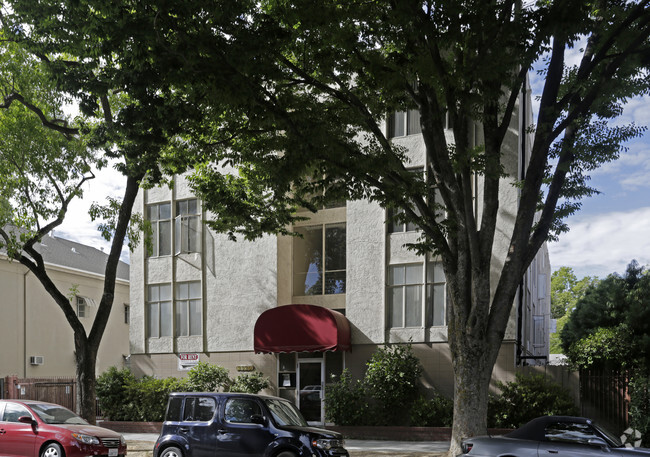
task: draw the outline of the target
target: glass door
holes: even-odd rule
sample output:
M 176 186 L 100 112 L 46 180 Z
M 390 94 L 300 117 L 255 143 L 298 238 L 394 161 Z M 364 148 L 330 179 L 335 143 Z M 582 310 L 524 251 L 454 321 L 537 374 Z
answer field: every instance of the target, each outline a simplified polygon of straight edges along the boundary
M 300 410 L 309 424 L 316 425 L 322 425 L 324 422 L 323 396 L 324 380 L 324 364 L 323 360 L 299 360 L 298 365 L 298 388 L 299 392 L 298 405 Z

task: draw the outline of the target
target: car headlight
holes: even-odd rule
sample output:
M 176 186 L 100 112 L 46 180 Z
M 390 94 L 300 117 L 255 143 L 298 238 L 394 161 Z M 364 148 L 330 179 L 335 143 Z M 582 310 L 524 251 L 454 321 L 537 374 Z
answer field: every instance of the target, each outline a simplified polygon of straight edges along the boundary
M 126 440 L 124 436 L 122 435 L 120 435 L 120 444 L 122 445 L 126 445 Z
M 323 438 L 319 439 L 312 439 L 312 446 L 321 449 L 325 450 L 329 450 L 333 448 L 340 448 L 344 447 L 344 441 L 337 439 L 326 439 Z
M 77 433 L 72 433 L 72 436 L 78 441 L 85 444 L 96 445 L 100 444 L 99 439 L 96 437 L 88 435 Z

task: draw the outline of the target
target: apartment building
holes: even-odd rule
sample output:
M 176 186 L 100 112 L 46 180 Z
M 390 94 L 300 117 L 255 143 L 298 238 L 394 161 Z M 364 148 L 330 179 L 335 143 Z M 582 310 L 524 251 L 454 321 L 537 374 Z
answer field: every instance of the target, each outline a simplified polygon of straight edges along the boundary
M 270 393 L 294 400 L 311 423 L 323 423 L 322 392 L 347 367 L 356 378 L 362 376 L 367 361 L 378 346 L 410 342 L 424 369 L 422 384 L 450 396 L 453 391 L 453 375 L 445 320 L 447 301 L 445 275 L 436 256 L 420 257 L 403 247 L 418 238 L 417 227 L 393 222 L 390 214 L 376 203 L 365 201 L 341 202 L 322 209 L 292 227 L 303 237 L 267 236 L 253 242 L 233 242 L 202 225 L 207 215 L 182 176 L 176 176 L 173 188 L 161 187 L 141 191 L 135 206 L 152 224 L 154 236 L 152 253 L 140 246 L 131 256 L 131 369 L 138 375 L 181 376 L 199 360 L 227 367 L 232 375 L 255 369 L 272 379 Z M 548 329 L 550 309 L 550 265 L 545 245 L 522 281 L 493 377 L 502 380 L 511 380 L 518 365 L 543 363 L 548 354 Z M 521 177 L 531 142 L 530 134 L 521 134 L 532 114 L 521 103 L 518 117 L 513 122 L 506 149 L 510 178 L 504 178 L 498 231 L 501 235 L 494 247 L 495 266 L 504 258 L 518 200 L 518 189 L 508 184 Z M 417 120 L 417 110 L 392 115 L 386 125 L 388 136 L 408 150 L 409 168 L 425 169 L 425 149 Z M 477 128 L 474 141 L 481 142 Z
M 0 253 L 0 287 L 2 291 L 0 329 L 0 379 L 13 375 L 24 378 L 74 377 L 76 368 L 74 354 L 73 332 L 62 311 L 37 278 L 25 267 L 17 261 L 10 261 L 5 254 Z M 105 266 L 108 255 L 98 249 L 51 235 L 44 238 L 35 248 L 42 254 L 51 278 L 60 290 L 69 295 L 76 313 L 88 332 L 92 326 L 103 291 Z M 114 305 L 98 352 L 97 369 L 98 375 L 111 366 L 124 367 L 129 353 L 129 265 L 120 261 L 117 272 Z

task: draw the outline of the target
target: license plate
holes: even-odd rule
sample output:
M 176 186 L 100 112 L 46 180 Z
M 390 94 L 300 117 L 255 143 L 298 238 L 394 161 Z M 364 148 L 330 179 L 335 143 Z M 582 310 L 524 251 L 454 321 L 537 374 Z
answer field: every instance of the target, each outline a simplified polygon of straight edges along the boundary
M 108 450 L 108 456 L 110 457 L 114 457 L 118 456 L 118 449 L 116 448 L 112 448 Z

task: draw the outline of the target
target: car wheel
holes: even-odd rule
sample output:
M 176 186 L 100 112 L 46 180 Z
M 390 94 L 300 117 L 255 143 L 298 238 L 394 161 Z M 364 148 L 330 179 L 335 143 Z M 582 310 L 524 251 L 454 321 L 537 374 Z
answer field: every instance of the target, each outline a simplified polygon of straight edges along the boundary
M 292 452 L 288 451 L 284 451 L 280 453 L 275 457 L 296 457 L 296 455 Z
M 160 455 L 160 457 L 183 457 L 182 451 L 179 448 L 175 447 L 167 447 Z
M 64 455 L 63 451 L 61 447 L 58 443 L 49 443 L 43 450 L 40 455 L 40 457 L 64 457 Z

